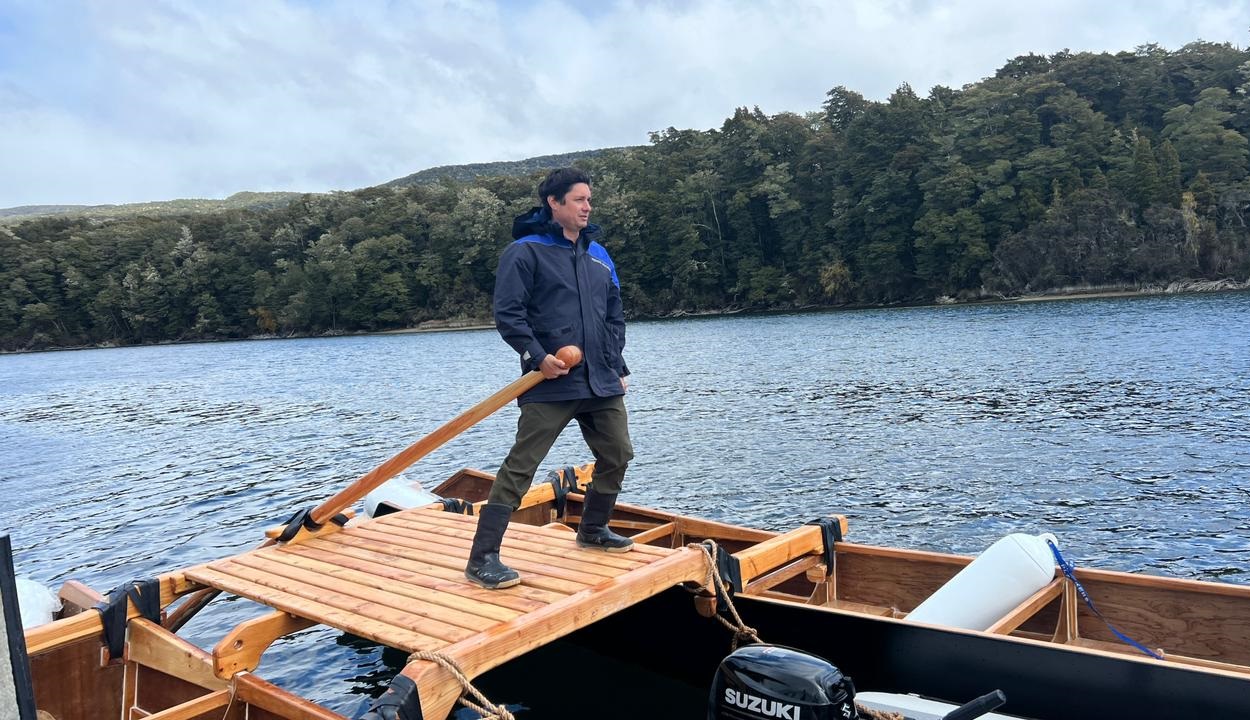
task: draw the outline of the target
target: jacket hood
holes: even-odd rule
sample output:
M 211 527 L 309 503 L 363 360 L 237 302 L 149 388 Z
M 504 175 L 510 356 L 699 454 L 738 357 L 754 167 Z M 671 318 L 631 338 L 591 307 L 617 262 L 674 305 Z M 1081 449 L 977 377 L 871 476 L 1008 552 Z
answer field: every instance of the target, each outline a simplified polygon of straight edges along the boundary
M 550 208 L 535 206 L 525 213 L 515 218 L 512 227 L 512 238 L 519 239 L 531 235 L 550 235 L 556 237 L 562 237 L 563 229 L 551 218 Z M 592 223 L 582 230 L 581 235 L 592 240 L 597 240 L 600 232 L 599 226 Z

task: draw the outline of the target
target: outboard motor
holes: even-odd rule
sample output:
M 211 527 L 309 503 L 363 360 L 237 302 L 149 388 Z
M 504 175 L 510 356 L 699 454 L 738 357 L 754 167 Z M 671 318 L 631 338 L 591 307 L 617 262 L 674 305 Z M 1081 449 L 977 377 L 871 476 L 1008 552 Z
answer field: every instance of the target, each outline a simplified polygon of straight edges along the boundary
M 850 678 L 844 675 L 834 666 L 821 658 L 787 647 L 763 644 L 752 644 L 738 649 L 722 661 L 714 678 L 709 699 L 708 720 L 854 720 L 859 717 L 854 702 L 854 688 Z

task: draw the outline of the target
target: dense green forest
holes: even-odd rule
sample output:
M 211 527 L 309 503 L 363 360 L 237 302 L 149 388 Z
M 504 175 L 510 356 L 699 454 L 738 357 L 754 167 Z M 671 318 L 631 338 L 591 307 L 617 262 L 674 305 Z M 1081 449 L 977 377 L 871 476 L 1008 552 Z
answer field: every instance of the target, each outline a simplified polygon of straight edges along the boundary
M 1181 279 L 1250 278 L 1250 53 L 1230 45 L 1198 42 L 1172 52 L 1153 45 L 1115 54 L 1067 53 L 1015 57 L 989 78 L 961 89 L 935 87 L 924 97 L 904 85 L 880 103 L 842 86 L 830 90 L 822 109 L 804 115 L 739 109 L 715 131 L 664 129 L 647 146 L 603 151 L 578 161 L 595 177 L 595 221 L 604 226 L 631 318 L 727 310 L 971 300 L 1094 286 L 1145 287 Z M 496 258 L 509 240 L 510 219 L 532 205 L 538 172 L 301 196 L 283 207 L 152 216 L 42 218 L 0 228 L 0 348 L 10 350 L 79 345 L 384 330 L 434 321 L 488 319 Z

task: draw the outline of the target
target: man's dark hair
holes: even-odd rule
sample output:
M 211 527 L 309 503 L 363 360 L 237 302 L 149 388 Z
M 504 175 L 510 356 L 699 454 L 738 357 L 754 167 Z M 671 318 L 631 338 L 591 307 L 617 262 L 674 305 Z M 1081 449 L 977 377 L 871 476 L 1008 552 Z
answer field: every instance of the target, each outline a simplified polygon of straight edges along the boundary
M 562 202 L 569 189 L 576 184 L 581 183 L 592 184 L 589 175 L 585 172 L 576 168 L 560 168 L 550 172 L 538 187 L 538 197 L 542 207 L 547 207 L 547 197 L 554 195 L 557 201 Z

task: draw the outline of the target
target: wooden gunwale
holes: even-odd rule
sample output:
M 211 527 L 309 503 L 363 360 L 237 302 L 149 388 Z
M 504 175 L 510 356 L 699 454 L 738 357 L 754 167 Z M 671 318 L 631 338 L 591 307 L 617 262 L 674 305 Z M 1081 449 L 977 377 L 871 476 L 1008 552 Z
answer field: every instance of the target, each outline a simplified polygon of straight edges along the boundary
M 34 655 L 80 639 L 97 636 L 104 631 L 98 612 L 82 612 L 75 615 L 32 628 L 25 632 L 25 638 L 28 655 Z M 184 572 L 177 571 L 158 576 L 160 591 L 160 605 L 163 609 L 178 598 L 202 588 L 202 585 L 187 579 Z M 132 602 L 128 601 L 127 619 L 139 617 L 139 613 Z
M 994 636 L 997 641 L 1012 643 L 1021 643 L 1049 648 L 1062 647 L 1065 652 L 1074 652 L 1134 663 L 1159 664 L 1199 672 L 1207 672 L 1244 681 L 1250 673 L 1250 667 L 1207 662 L 1200 659 L 1186 658 L 1184 660 L 1198 660 L 1194 663 L 1168 659 L 1166 652 L 1164 660 L 1154 659 L 1126 645 L 1100 641 L 1092 641 L 1080 638 L 1070 643 L 1057 643 L 1051 640 L 1015 634 Z M 823 605 L 806 605 L 805 610 L 860 616 L 871 615 L 858 609 Z M 745 598 L 745 602 L 767 602 L 793 606 L 796 602 L 787 599 L 758 595 Z M 988 635 L 984 631 L 970 630 L 946 626 L 932 625 L 944 632 L 975 636 Z M 914 626 L 925 626 L 926 624 L 887 615 L 873 616 L 875 620 Z

